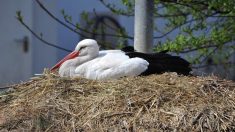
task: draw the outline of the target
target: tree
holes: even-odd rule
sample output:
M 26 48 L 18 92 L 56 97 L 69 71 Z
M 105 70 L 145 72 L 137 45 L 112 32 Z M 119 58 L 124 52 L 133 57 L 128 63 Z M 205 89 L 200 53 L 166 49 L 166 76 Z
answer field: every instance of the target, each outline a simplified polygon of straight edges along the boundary
M 203 65 L 207 60 L 211 60 L 210 65 L 216 65 L 222 63 L 222 64 L 233 65 L 230 61 L 231 56 L 234 54 L 235 48 L 234 42 L 235 26 L 235 4 L 233 0 L 209 0 L 211 1 L 203 0 L 154 0 L 154 16 L 157 20 L 154 24 L 155 44 L 154 51 L 158 52 L 161 51 L 166 50 L 180 54 L 186 54 L 190 60 L 192 64 L 203 64 L 201 65 L 194 65 L 195 68 L 207 66 L 209 64 Z M 102 35 L 103 31 L 94 30 L 90 31 L 80 26 L 80 23 L 72 21 L 72 17 L 63 10 L 61 12 L 64 17 L 64 20 L 60 20 L 55 16 L 38 0 L 36 1 L 42 9 L 56 21 L 80 36 L 85 37 L 81 32 L 85 32 L 91 34 Z M 114 4 L 106 0 L 98 0 L 113 13 L 128 17 L 134 16 L 134 0 L 122 0 L 122 3 L 125 8 L 119 8 Z M 104 33 L 106 36 L 119 37 L 119 46 L 121 45 L 129 39 L 133 39 L 133 36 L 128 35 L 125 31 L 125 27 L 117 29 L 115 34 Z M 31 30 L 24 21 L 22 15 L 19 10 L 17 13 L 17 19 L 39 39 L 45 43 L 53 46 L 53 44 L 49 43 L 40 36 Z M 88 19 L 86 11 L 80 15 L 92 26 L 94 24 Z M 164 25 L 159 26 L 159 21 L 164 21 Z M 67 50 L 64 48 L 56 46 L 58 49 Z M 113 28 L 107 25 L 103 28 Z M 178 35 L 172 37 L 173 33 Z M 93 14 L 96 14 L 95 9 Z

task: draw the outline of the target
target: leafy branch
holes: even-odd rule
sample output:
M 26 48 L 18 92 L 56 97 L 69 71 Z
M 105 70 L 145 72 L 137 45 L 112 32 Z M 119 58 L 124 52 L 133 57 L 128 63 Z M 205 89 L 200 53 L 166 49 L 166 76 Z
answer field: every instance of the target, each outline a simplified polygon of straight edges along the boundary
M 235 63 L 230 62 L 227 62 L 223 63 L 215 63 L 200 65 L 196 66 L 192 66 L 193 69 L 198 69 L 205 68 L 211 66 L 218 66 L 222 65 L 235 66 Z
M 71 19 L 71 17 L 64 13 L 66 12 L 63 10 L 62 9 L 62 14 L 64 17 L 65 22 L 66 22 L 75 28 L 76 30 L 80 30 L 86 33 L 91 34 L 100 35 L 104 35 L 99 33 L 98 33 L 95 31 L 91 31 L 81 28 L 78 23 L 74 24 Z M 115 37 L 121 38 L 125 38 L 133 40 L 134 38 L 131 36 L 125 35 L 127 34 L 117 35 L 113 34 L 105 33 L 106 36 Z M 110 26 L 104 23 L 107 27 L 111 28 Z M 118 32 L 118 30 L 114 30 L 117 32 Z M 98 17 L 97 14 L 96 17 Z
M 154 15 L 159 21 L 164 19 L 164 25 L 157 26 L 156 22 L 155 33 L 161 34 L 154 37 L 158 44 L 154 50 L 159 51 L 168 50 L 172 52 L 187 54 L 192 52 L 198 55 L 191 57 L 191 61 L 195 64 L 204 63 L 208 58 L 213 57 L 218 57 L 218 55 L 227 60 L 235 50 L 235 48 L 233 48 L 234 42 L 235 27 L 234 23 L 235 13 L 235 3 L 231 0 L 220 1 L 192 0 L 185 0 L 181 1 L 177 0 L 155 0 L 155 6 Z M 72 21 L 72 17 L 67 14 L 62 9 L 62 15 L 64 16 L 64 20 L 61 20 L 49 11 L 40 1 L 41 0 L 36 0 L 36 2 L 49 16 L 69 30 L 85 38 L 90 34 L 96 35 L 116 37 L 121 39 L 130 40 L 134 40 L 133 36 L 130 36 L 126 33 L 124 28 L 122 29 L 114 28 L 110 25 L 104 21 L 102 21 L 103 26 L 106 28 L 117 32 L 114 32 L 118 34 L 112 34 L 104 32 L 104 30 L 97 31 L 96 29 L 91 31 L 85 28 L 81 28 L 79 23 L 75 23 Z M 104 0 L 99 0 L 105 7 L 111 11 L 116 14 L 121 15 L 128 17 L 134 16 L 134 0 L 121 0 L 124 8 L 120 8 L 115 5 Z M 39 35 L 34 32 L 26 25 L 20 12 L 17 12 L 17 19 L 37 38 L 43 42 L 52 45 L 54 45 L 46 41 Z M 92 25 L 92 21 L 89 21 L 88 14 L 84 12 L 83 16 L 88 25 Z M 169 38 L 173 32 L 178 34 L 173 38 Z M 227 46 L 229 53 L 222 50 Z M 96 17 L 99 17 L 94 10 L 93 14 L 94 13 Z M 215 62 L 218 64 L 220 62 Z
M 71 27 L 62 21 L 51 13 L 39 0 L 36 0 L 36 1 L 41 8 L 52 18 L 59 23 L 71 31 L 81 36 L 81 37 L 88 38 L 87 36 L 78 31 L 78 30 L 91 34 L 92 34 L 95 32 L 91 32 L 78 26 L 78 24 L 73 24 L 70 20 L 69 22 L 68 17 L 63 17 L 66 19 L 66 23 L 67 22 L 75 28 L 73 28 Z M 107 34 L 107 33 L 104 35 L 109 36 L 116 37 L 121 37 L 131 39 L 133 39 L 133 37 L 125 35 L 126 36 L 121 35 Z M 97 35 L 103 35 L 103 34 L 101 34 L 95 33 Z
M 19 22 L 28 30 L 38 39 L 45 44 L 52 47 L 62 50 L 68 52 L 70 52 L 73 51 L 59 46 L 55 44 L 51 43 L 47 41 L 42 38 L 42 35 L 39 35 L 32 30 L 23 20 L 23 16 L 22 16 L 20 11 L 18 11 L 16 12 L 17 16 L 16 17 Z
M 123 4 L 126 5 L 127 9 L 127 10 L 124 11 L 123 9 L 119 9 L 116 7 L 115 6 L 115 5 L 108 3 L 107 3 L 103 0 L 99 0 L 102 4 L 112 12 L 116 14 L 129 17 L 134 16 L 134 8 L 133 10 L 134 3 L 133 5 L 134 1 L 133 0 L 127 1 L 129 0 L 122 0 Z

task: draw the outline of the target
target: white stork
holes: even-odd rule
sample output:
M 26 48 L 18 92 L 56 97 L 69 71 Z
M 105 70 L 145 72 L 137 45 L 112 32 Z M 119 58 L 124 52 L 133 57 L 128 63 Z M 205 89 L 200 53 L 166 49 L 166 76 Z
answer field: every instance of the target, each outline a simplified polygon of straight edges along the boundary
M 145 60 L 141 58 L 136 57 L 134 58 L 129 58 L 123 51 L 119 50 L 109 50 L 99 51 L 99 47 L 96 41 L 91 39 L 87 39 L 80 41 L 77 45 L 74 51 L 68 55 L 53 67 L 51 70 L 55 70 L 55 69 L 59 68 L 59 72 L 60 76 L 75 77 L 80 76 L 78 77 L 83 77 L 89 79 L 103 80 L 120 78 L 126 76 L 137 76 L 144 72 L 148 67 L 149 63 Z
M 172 56 L 168 54 L 162 53 L 146 54 L 132 51 L 130 52 L 125 52 L 121 50 L 107 50 L 99 51 L 99 47 L 96 41 L 92 39 L 84 39 L 78 43 L 74 51 L 72 52 L 59 62 L 55 66 L 51 68 L 52 71 L 59 68 L 59 72 L 60 76 L 75 77 L 83 77 L 88 79 L 101 80 L 116 79 L 127 76 L 150 75 L 148 74 L 160 73 L 169 71 L 178 73 L 188 75 L 191 70 L 188 62 L 181 58 L 177 56 Z

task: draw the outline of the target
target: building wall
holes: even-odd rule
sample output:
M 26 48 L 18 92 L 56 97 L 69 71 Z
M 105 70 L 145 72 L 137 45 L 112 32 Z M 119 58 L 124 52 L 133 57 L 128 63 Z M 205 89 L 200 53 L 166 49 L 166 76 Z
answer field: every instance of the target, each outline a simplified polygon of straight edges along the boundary
M 33 12 L 33 30 L 37 33 L 39 34 L 42 33 L 42 38 L 47 41 L 51 43 L 53 43 L 57 45 L 59 40 L 58 39 L 58 23 L 51 18 L 47 13 L 40 8 L 38 4 L 34 1 L 33 4 L 34 11 Z M 39 40 L 37 38 L 33 37 L 33 74 L 40 73 L 42 73 L 44 69 L 45 68 L 49 68 L 53 66 L 56 63 L 57 59 L 57 52 L 58 52 L 56 48 L 49 46 L 45 44 Z M 57 0 L 52 0 L 48 1 L 42 1 L 42 2 L 50 12 L 52 12 L 56 17 L 58 13 L 57 10 Z
M 27 21 L 29 27 L 32 27 L 32 18 L 31 20 L 32 12 L 32 4 L 31 0 L 18 1 L 12 0 L 1 0 L 0 3 L 0 61 L 0 87 L 4 85 L 15 83 L 26 80 L 27 79 L 31 76 L 31 64 L 32 66 L 31 59 L 31 54 L 32 56 L 31 48 L 30 43 L 31 45 L 31 34 L 17 21 L 16 16 L 16 11 L 17 11 L 21 10 L 21 14 L 24 14 L 24 20 Z M 28 38 L 26 39 L 25 40 L 27 44 L 27 51 L 24 50 L 24 38 Z
M 3 25 L 0 30 L 0 43 L 5 43 L 0 45 L 0 59 L 5 61 L 0 63 L 0 84 L 6 84 L 12 81 L 12 83 L 27 80 L 29 77 L 34 76 L 35 73 L 42 73 L 44 68 L 49 68 L 56 63 L 56 62 L 67 54 L 67 52 L 46 45 L 36 38 L 20 24 L 16 22 L 15 15 L 15 11 L 10 13 L 5 11 L 8 9 L 17 10 L 21 10 L 17 8 L 17 7 L 24 3 L 25 9 L 31 11 L 22 12 L 24 19 L 31 28 L 38 34 L 43 33 L 42 37 L 47 41 L 68 49 L 73 50 L 76 44 L 80 41 L 80 37 L 76 34 L 66 28 L 51 18 L 48 14 L 43 11 L 35 1 L 27 0 L 16 1 L 14 0 L 4 0 L 0 2 L 1 6 L 0 10 L 1 20 L 0 24 Z M 96 0 L 72 0 L 68 1 L 62 0 L 50 0 L 46 1 L 41 1 L 47 8 L 51 12 L 56 16 L 62 20 L 64 19 L 61 13 L 60 13 L 63 8 L 66 13 L 72 16 L 73 22 L 82 22 L 80 15 L 84 11 L 92 13 L 94 10 L 98 13 L 106 13 L 110 14 L 109 10 L 98 1 Z M 29 38 L 30 44 L 29 49 L 29 53 L 25 54 L 26 58 L 21 59 L 16 61 L 12 64 L 8 63 L 12 59 L 19 54 L 18 51 L 13 53 L 14 55 L 9 54 L 12 48 L 13 49 L 19 48 L 19 45 L 12 45 L 10 43 L 15 41 L 15 39 L 19 39 L 25 36 L 24 32 Z M 119 16 L 116 17 L 119 22 L 127 31 L 130 36 L 134 36 L 134 17 L 125 17 Z M 210 73 L 212 70 L 218 73 L 221 72 L 222 76 L 235 79 L 235 72 L 234 68 L 227 71 L 218 70 L 222 68 L 209 67 L 201 72 Z M 161 26 L 164 22 L 157 19 L 154 23 Z M 10 39 L 9 43 L 2 40 L 7 37 L 11 38 Z M 12 67 L 12 71 L 5 71 L 10 66 Z M 174 32 L 175 33 L 170 34 L 173 39 L 177 32 Z M 15 38 L 12 37 L 12 34 L 20 34 Z M 132 40 L 128 41 L 130 45 L 134 44 Z M 120 1 L 110 0 L 115 3 L 120 3 Z M 7 56 L 9 55 L 9 59 L 4 59 L 3 57 Z M 11 46 L 6 49 L 5 45 L 9 45 Z M 235 61 L 235 54 L 233 58 L 233 64 Z M 9 5 L 4 5 L 7 1 Z M 18 64 L 22 64 L 21 66 Z
M 85 11 L 92 14 L 94 12 L 94 8 L 98 14 L 101 13 L 105 13 L 110 14 L 110 11 L 98 1 L 96 0 L 88 0 L 90 1 L 84 0 L 72 0 L 68 1 L 60 0 L 58 2 L 58 12 L 60 12 L 62 8 L 63 9 L 64 9 L 67 14 L 71 15 L 74 22 L 80 22 L 82 21 L 80 15 L 83 11 Z M 74 49 L 75 45 L 80 41 L 80 37 L 76 34 L 67 29 L 60 25 L 59 24 L 58 31 L 58 41 L 60 46 L 65 47 L 69 49 Z M 134 17 L 122 17 L 120 16 L 117 18 L 120 24 L 127 29 L 127 32 L 132 36 L 133 36 L 134 30 L 134 24 L 133 26 L 134 21 Z M 63 57 L 63 56 L 68 53 L 60 50 L 58 52 L 59 57 L 58 59 Z M 109 2 L 120 3 L 120 1 L 112 0 Z M 63 19 L 62 15 L 58 14 L 58 16 L 61 18 L 59 19 Z M 130 44 L 133 44 L 133 41 L 129 41 Z

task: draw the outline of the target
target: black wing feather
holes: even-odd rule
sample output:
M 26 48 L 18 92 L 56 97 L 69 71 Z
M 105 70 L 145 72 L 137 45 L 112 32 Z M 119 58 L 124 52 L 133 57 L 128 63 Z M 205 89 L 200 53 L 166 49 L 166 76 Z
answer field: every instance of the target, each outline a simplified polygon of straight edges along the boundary
M 190 67 L 190 63 L 182 58 L 178 56 L 173 56 L 168 54 L 162 53 L 153 53 L 149 54 L 137 52 L 127 52 L 126 55 L 127 55 L 131 58 L 137 57 L 142 58 L 149 62 L 149 64 L 148 69 L 141 75 L 148 75 L 156 73 L 171 72 L 177 72 L 178 74 L 189 75 L 191 70 L 192 70 Z

